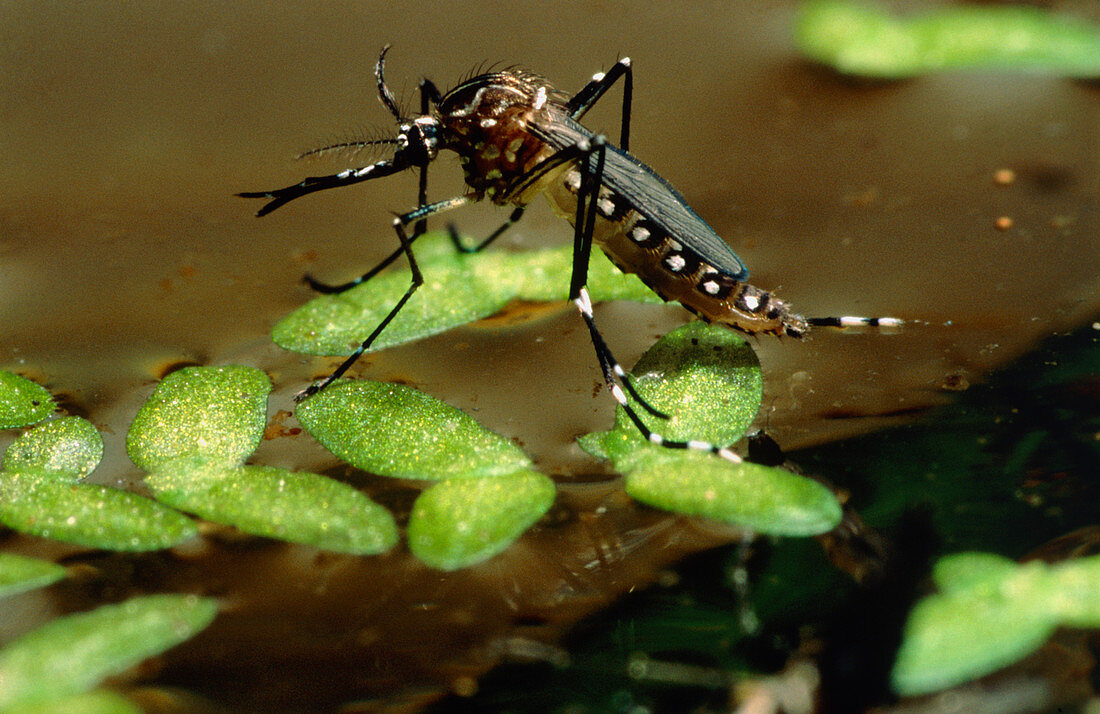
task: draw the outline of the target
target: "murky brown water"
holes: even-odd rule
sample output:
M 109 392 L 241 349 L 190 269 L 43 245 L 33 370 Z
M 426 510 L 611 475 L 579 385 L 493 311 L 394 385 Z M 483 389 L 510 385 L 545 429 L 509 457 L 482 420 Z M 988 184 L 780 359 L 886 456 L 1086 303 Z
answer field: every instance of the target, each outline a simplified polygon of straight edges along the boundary
M 757 347 L 767 380 L 763 424 L 788 449 L 903 421 L 1015 358 L 1046 336 L 1094 319 L 1100 309 L 1098 86 L 1051 77 L 979 72 L 884 84 L 845 81 L 796 59 L 785 34 L 794 2 L 605 5 L 577 3 L 423 5 L 364 3 L 5 3 L 0 5 L 0 146 L 0 365 L 38 379 L 106 433 L 107 458 L 93 480 L 123 485 L 141 478 L 122 449 L 128 423 L 164 366 L 178 361 L 251 364 L 269 371 L 277 385 L 270 409 L 291 409 L 290 395 L 334 361 L 290 356 L 269 343 L 272 322 L 311 296 L 298 280 L 306 270 L 334 282 L 359 274 L 393 248 L 390 212 L 413 206 L 416 180 L 410 175 L 307 198 L 259 221 L 234 192 L 272 188 L 345 167 L 338 159 L 295 163 L 299 151 L 391 126 L 375 97 L 371 69 L 381 45 L 392 42 L 387 77 L 411 106 L 417 79 L 427 74 L 444 88 L 482 60 L 523 63 L 571 91 L 627 53 L 636 67 L 631 149 L 670 180 L 746 261 L 757 285 L 776 289 L 805 315 L 893 315 L 919 322 L 897 336 L 819 332 L 807 343 L 761 339 Z M 133 589 L 186 589 L 224 596 L 228 610 L 199 642 L 171 656 L 177 681 L 209 680 L 244 708 L 326 706 L 395 689 L 412 698 L 480 672 L 518 637 L 545 640 L 682 555 L 733 536 L 636 508 L 611 485 L 562 486 L 560 522 L 543 525 L 510 552 L 478 569 L 447 576 L 427 571 L 404 554 L 358 560 L 276 545 L 215 540 L 199 553 L 104 559 L 89 580 L 21 600 L 4 632 L 22 631 L 49 612 Z M 592 392 L 600 377 L 586 333 L 570 308 L 514 324 L 476 325 L 372 356 L 357 365 L 361 377 L 403 380 L 472 413 L 490 427 L 520 441 L 547 472 L 580 482 L 603 469 L 572 445 L 573 436 L 609 425 L 613 402 Z M 597 318 L 621 359 L 630 364 L 655 338 L 686 317 L 679 308 L 615 304 L 599 307 Z M 330 470 L 336 463 L 304 435 L 267 442 L 253 460 L 300 469 Z M 569 228 L 540 205 L 503 242 L 521 248 L 569 240 Z M 501 221 L 501 211 L 477 207 L 453 217 L 464 231 L 481 236 Z M 433 198 L 459 191 L 458 166 L 445 158 L 433 172 Z M 590 114 L 589 125 L 617 136 L 616 99 Z M 73 550 L 10 536 L 5 548 L 56 556 Z M 375 480 L 365 486 L 399 511 L 405 491 Z M 1060 4 L 1100 20 L 1092 3 Z M 1000 168 L 1017 174 L 1008 186 L 993 181 Z

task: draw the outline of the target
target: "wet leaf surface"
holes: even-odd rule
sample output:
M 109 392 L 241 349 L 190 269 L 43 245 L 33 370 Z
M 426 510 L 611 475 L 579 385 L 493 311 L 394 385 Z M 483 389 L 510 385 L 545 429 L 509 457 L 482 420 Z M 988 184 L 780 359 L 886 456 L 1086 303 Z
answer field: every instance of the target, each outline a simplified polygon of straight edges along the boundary
M 648 456 L 636 460 L 626 475 L 624 487 L 630 496 L 650 505 L 683 514 L 706 517 L 750 529 L 762 534 L 792 536 L 816 535 L 829 531 L 840 522 L 841 508 L 832 492 L 820 483 L 785 470 L 746 462 L 734 463 L 708 453 L 695 452 L 661 453 L 651 446 Z
M 199 457 L 228 466 L 239 464 L 253 452 L 261 441 L 266 419 L 266 400 L 271 387 L 270 381 L 262 371 L 251 367 L 227 366 L 223 367 L 190 367 L 168 374 L 138 412 L 127 434 L 127 450 L 134 463 L 147 471 L 154 471 L 161 465 L 178 458 Z
M 425 282 L 370 348 L 377 350 L 436 334 L 495 314 L 513 300 L 567 300 L 572 250 L 571 245 L 518 253 L 492 251 L 470 254 L 457 253 L 448 237 L 439 233 L 423 236 L 413 245 Z M 357 287 L 338 294 L 319 296 L 276 323 L 272 339 L 285 349 L 312 355 L 348 355 L 368 336 L 397 303 L 411 284 L 411 273 L 406 267 L 387 271 Z M 590 294 L 595 301 L 623 299 L 661 302 L 637 277 L 625 275 L 611 264 L 598 250 L 591 257 L 589 278 Z
M 0 428 L 11 428 L 25 426 L 42 420 L 52 412 L 55 406 L 53 398 L 45 388 L 23 377 L 0 369 Z
M 65 577 L 67 572 L 64 567 L 48 561 L 19 555 L 11 553 L 0 553 L 0 597 L 3 597 L 46 586 Z
M 911 611 L 892 676 L 895 689 L 906 696 L 941 690 L 989 674 L 1023 658 L 1043 644 L 1060 625 L 1088 628 L 1100 628 L 1100 608 L 1096 594 L 1100 591 L 1100 555 L 1065 561 L 1053 566 L 1035 560 L 1019 566 L 1007 558 L 981 553 L 963 553 L 939 560 L 932 574 L 941 592 L 924 599 Z
M 74 480 L 88 475 L 98 466 L 103 454 L 103 440 L 97 429 L 87 420 L 77 417 L 64 417 L 44 423 L 25 433 L 15 440 L 4 454 L 3 467 L 4 471 L 30 470 L 56 472 L 59 477 Z
M 337 382 L 304 402 L 298 407 L 297 418 L 310 434 L 341 459 L 368 472 L 392 477 L 420 479 L 477 478 L 511 473 L 530 464 L 528 457 L 510 441 L 488 430 L 468 415 L 424 393 L 406 386 L 361 380 Z
M 464 568 L 489 559 L 509 546 L 551 507 L 556 493 L 554 482 L 545 475 L 529 471 L 519 472 L 482 479 L 449 479 L 434 485 L 422 493 L 414 503 L 408 527 L 409 547 L 418 558 L 430 566 L 444 570 Z
M 180 510 L 195 514 L 209 521 L 230 525 L 251 534 L 309 545 L 326 550 L 364 555 L 385 552 L 397 542 L 397 531 L 392 514 L 351 486 L 320 475 L 265 466 L 245 466 L 225 468 L 207 464 L 176 461 L 145 478 L 158 500 Z
M 96 484 L 70 483 L 59 479 L 53 470 L 0 471 L 0 522 L 15 530 L 28 534 L 83 546 L 121 551 L 143 551 L 167 548 L 197 535 L 197 530 L 191 519 L 150 499 L 128 492 Z

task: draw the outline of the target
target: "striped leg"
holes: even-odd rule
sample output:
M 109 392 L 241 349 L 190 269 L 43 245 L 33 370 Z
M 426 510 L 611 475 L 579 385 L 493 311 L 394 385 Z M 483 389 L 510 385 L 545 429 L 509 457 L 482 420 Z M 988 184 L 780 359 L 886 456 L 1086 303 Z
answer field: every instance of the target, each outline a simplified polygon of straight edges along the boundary
M 620 77 L 624 77 L 623 99 L 619 147 L 625 151 L 629 150 L 629 131 L 633 84 L 631 59 L 623 57 L 608 72 L 595 74 L 587 85 L 569 100 L 568 106 L 572 118 L 578 120 L 593 106 Z
M 635 390 L 628 375 L 616 359 L 596 326 L 591 300 L 586 285 L 587 275 L 596 215 L 596 201 L 604 164 L 606 144 L 602 136 L 596 136 L 589 142 L 584 142 L 577 147 L 584 155 L 578 165 L 582 167 L 582 182 L 578 193 L 570 292 L 570 297 L 586 323 L 606 383 L 612 395 L 641 434 L 650 442 L 667 448 L 696 450 L 710 452 L 733 462 L 741 462 L 741 458 L 729 448 L 698 440 L 672 440 L 649 428 L 632 405 L 627 393 L 646 410 L 658 417 L 668 417 L 650 405 Z M 590 156 L 595 156 L 595 168 L 591 166 Z

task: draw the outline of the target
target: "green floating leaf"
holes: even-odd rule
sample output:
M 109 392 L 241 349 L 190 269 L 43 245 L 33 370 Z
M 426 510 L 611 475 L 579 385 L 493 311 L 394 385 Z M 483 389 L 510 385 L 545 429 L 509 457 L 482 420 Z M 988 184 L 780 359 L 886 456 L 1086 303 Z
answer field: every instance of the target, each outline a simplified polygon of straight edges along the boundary
M 94 611 L 59 618 L 13 641 L 0 651 L 0 710 L 44 703 L 85 692 L 107 677 L 125 670 L 190 638 L 207 626 L 217 614 L 217 604 L 210 599 L 179 595 L 151 595 L 130 600 L 120 604 L 101 607 Z
M 227 466 L 234 466 L 244 461 L 259 445 L 265 425 L 267 396 L 271 388 L 270 379 L 257 368 L 238 366 L 219 367 L 189 367 L 169 374 L 157 387 L 137 414 L 127 436 L 127 450 L 133 462 L 146 471 L 153 471 L 172 459 L 197 457 Z
M 985 675 L 1018 661 L 1042 645 L 1059 625 L 1100 628 L 1100 555 L 1070 560 L 1054 565 L 1033 561 L 1020 565 L 1000 556 L 983 553 L 962 553 L 940 559 L 932 573 L 942 592 L 923 599 L 910 614 L 892 675 L 895 690 L 902 695 L 919 695 L 947 688 Z
M 982 588 L 995 588 L 1000 586 L 1004 580 L 1017 572 L 1019 567 L 1017 563 L 1008 558 L 993 553 L 967 552 L 944 557 L 937 561 L 932 572 L 933 580 L 943 593 L 961 593 L 976 592 Z
M 36 423 L 47 417 L 56 408 L 53 399 L 46 389 L 28 379 L 7 371 L 0 370 L 0 428 L 14 428 Z
M 554 482 L 545 475 L 525 470 L 488 479 L 457 479 L 442 481 L 422 493 L 414 503 L 408 527 L 409 548 L 419 559 L 435 569 L 452 570 L 470 566 L 488 559 L 502 551 L 512 543 L 549 509 L 555 498 Z
M 127 492 L 95 484 L 69 483 L 59 480 L 55 472 L 41 469 L 0 472 L 0 522 L 20 532 L 89 547 L 123 551 L 145 551 L 170 547 L 197 534 L 197 529 L 190 519 L 149 499 Z
M 460 254 L 439 240 L 430 241 L 423 238 L 417 243 L 417 256 L 426 280 L 371 347 L 378 349 L 414 340 L 486 317 L 500 310 L 512 298 L 504 287 L 477 280 L 469 266 L 475 255 Z M 327 355 L 349 355 L 380 323 L 409 288 L 411 275 L 407 268 L 386 272 L 355 288 L 336 294 L 319 296 L 296 310 L 274 326 L 273 340 L 285 349 L 308 354 Z
M 846 0 L 817 0 L 803 4 L 793 29 L 797 45 L 805 55 L 845 73 L 884 78 L 900 78 L 943 69 L 992 67 L 1049 71 L 1072 77 L 1095 77 L 1100 75 L 1100 31 L 1088 23 L 1030 7 L 951 7 L 906 19 L 897 19 L 875 7 Z
M 90 692 L 48 700 L 34 704 L 17 706 L 5 710 L 5 714 L 56 714 L 60 712 L 67 714 L 141 714 L 142 710 L 124 696 L 112 690 L 100 689 Z
M 516 253 L 497 251 L 481 253 L 475 267 L 485 280 L 513 286 L 515 299 L 530 301 L 566 301 L 568 297 L 572 265 L 572 243 L 551 248 Z M 634 274 L 625 274 L 611 263 L 601 250 L 592 250 L 586 284 L 591 298 L 595 302 L 619 300 L 653 303 L 664 302 Z
M 147 477 L 146 482 L 160 501 L 214 522 L 230 525 L 250 534 L 310 545 L 327 550 L 359 554 L 376 554 L 390 549 L 397 542 L 397 530 L 392 514 L 349 485 L 316 474 L 296 472 L 265 466 L 245 466 L 228 468 L 176 461 L 162 470 Z
M 1045 595 L 1046 600 L 1058 611 L 1060 621 L 1064 626 L 1084 628 L 1100 628 L 1100 555 L 1064 561 L 1053 567 L 1050 585 L 1051 592 Z
M 363 380 L 337 382 L 300 404 L 296 416 L 303 427 L 336 456 L 360 469 L 384 476 L 417 479 L 475 478 L 511 473 L 530 465 L 530 459 L 511 442 L 485 428 L 465 413 L 410 387 Z
M 625 490 L 632 497 L 647 504 L 679 513 L 706 517 L 747 528 L 762 534 L 782 536 L 808 536 L 828 532 L 841 521 L 841 508 L 832 492 L 820 483 L 784 470 L 747 462 L 734 463 L 705 452 L 670 452 L 653 447 L 646 450 L 647 456 L 638 460 L 625 476 Z
M 974 582 L 967 588 L 926 598 L 916 605 L 909 616 L 892 674 L 894 690 L 904 696 L 919 695 L 947 688 L 993 672 L 1017 661 L 1042 645 L 1052 634 L 1057 624 L 1055 612 L 1037 602 L 1028 603 L 1025 591 L 1036 586 L 1035 580 L 1046 575 L 1043 568 L 1031 568 L 1007 578 L 998 577 L 982 586 Z
M 734 463 L 710 453 L 688 450 L 671 450 L 646 441 L 620 407 L 613 430 L 584 436 L 578 441 L 587 452 L 614 460 L 617 469 L 625 474 L 626 493 L 650 505 L 685 514 L 708 517 L 768 534 L 800 536 L 818 534 L 832 529 L 840 520 L 841 509 L 834 495 L 821 484 L 787 471 L 748 463 Z M 636 389 L 652 406 L 668 414 L 670 419 L 656 419 L 639 408 L 639 412 L 665 439 L 702 441 L 726 447 L 740 439 L 754 420 L 762 398 L 762 378 L 757 358 L 744 338 L 724 327 L 692 321 L 668 334 L 642 356 L 632 371 Z
M 47 586 L 66 577 L 66 571 L 64 567 L 49 561 L 8 553 L 0 553 L 0 598 Z
M 4 455 L 3 470 L 12 471 L 27 469 L 55 472 L 61 477 L 76 479 L 82 478 L 95 469 L 103 455 L 103 440 L 97 429 L 88 421 L 79 417 L 64 417 L 40 425 L 22 435 L 13 442 Z
M 433 335 L 495 314 L 513 299 L 538 300 L 565 300 L 568 296 L 572 245 L 524 253 L 493 251 L 470 254 L 458 253 L 445 234 L 428 234 L 419 239 L 414 250 L 426 281 L 371 346 L 376 350 Z M 284 349 L 307 354 L 333 356 L 350 354 L 380 323 L 409 288 L 412 273 L 406 268 L 388 271 L 357 287 L 338 294 L 320 296 L 293 312 L 274 326 L 272 339 Z M 589 276 L 590 292 L 594 300 L 627 299 L 661 301 L 634 276 L 623 275 L 597 250 L 592 257 Z
M 669 333 L 643 355 L 632 370 L 635 388 L 652 406 L 669 414 L 669 420 L 657 419 L 638 408 L 639 413 L 666 438 L 687 440 L 695 439 L 726 446 L 740 439 L 752 423 L 762 399 L 762 378 L 757 358 L 743 337 L 724 327 L 695 321 L 688 323 Z M 615 428 L 607 432 L 586 435 L 580 439 L 581 447 L 594 455 L 614 460 L 619 471 L 629 471 L 636 455 L 644 453 L 647 443 L 620 407 L 617 413 Z

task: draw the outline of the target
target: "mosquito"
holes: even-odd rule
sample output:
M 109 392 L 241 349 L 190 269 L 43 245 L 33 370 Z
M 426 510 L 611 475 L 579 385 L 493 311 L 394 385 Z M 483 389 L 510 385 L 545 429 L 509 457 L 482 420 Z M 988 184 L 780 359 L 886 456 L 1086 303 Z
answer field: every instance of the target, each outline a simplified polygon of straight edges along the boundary
M 336 144 L 306 153 L 313 154 L 339 148 L 382 144 L 394 146 L 393 157 L 328 176 L 309 177 L 294 185 L 271 191 L 240 193 L 240 197 L 269 199 L 256 215 L 260 217 L 306 194 L 384 177 L 413 168 L 419 169 L 418 206 L 392 220 L 400 247 L 361 277 L 340 285 L 326 285 L 307 276 L 306 281 L 318 292 L 338 293 L 368 280 L 404 254 L 411 268 L 411 285 L 381 322 L 332 374 L 301 392 L 299 400 L 317 393 L 345 373 L 388 325 L 424 281 L 411 244 L 426 231 L 426 218 L 484 200 L 513 209 L 505 222 L 480 242 L 466 246 L 452 228 L 450 236 L 459 252 L 482 251 L 522 218 L 526 207 L 537 194 L 546 194 L 554 210 L 574 226 L 569 297 L 586 323 L 607 388 L 646 440 L 670 448 L 708 451 L 737 462 L 741 458 L 729 448 L 703 441 L 667 439 L 647 425 L 630 401 L 659 419 L 669 418 L 640 397 L 597 328 L 586 283 L 591 247 L 596 244 L 621 271 L 635 274 L 664 300 L 678 302 L 703 320 L 723 324 L 746 333 L 803 337 L 812 326 L 898 325 L 896 318 L 803 318 L 772 293 L 747 283 L 748 271 L 743 262 L 667 181 L 628 152 L 633 81 L 631 59 L 623 57 L 605 73 L 596 73 L 580 91 L 571 96 L 555 88 L 542 76 L 517 67 L 477 74 L 443 94 L 428 78 L 420 81 L 420 113 L 411 117 L 404 116 L 383 77 L 388 44 L 382 50 L 374 70 L 380 101 L 399 124 L 394 138 Z M 443 149 L 457 153 L 469 188 L 464 195 L 429 203 L 427 199 L 427 169 Z M 581 125 L 580 120 L 620 78 L 623 92 L 619 146 Z

